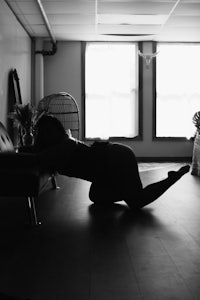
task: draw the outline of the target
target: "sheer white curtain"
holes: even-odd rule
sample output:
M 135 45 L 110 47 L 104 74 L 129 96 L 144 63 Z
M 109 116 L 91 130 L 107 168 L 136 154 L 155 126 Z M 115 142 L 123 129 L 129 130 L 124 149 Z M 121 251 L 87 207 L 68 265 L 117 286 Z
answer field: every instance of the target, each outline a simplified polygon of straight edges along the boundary
M 85 132 L 86 138 L 99 138 L 106 139 L 110 137 L 133 137 L 138 135 L 138 81 L 137 76 L 138 72 L 137 61 L 137 45 L 134 43 L 99 43 L 90 42 L 86 44 L 85 63 L 85 112 L 86 128 Z
M 157 55 L 156 68 L 156 88 L 157 92 L 156 103 L 156 137 L 185 137 L 189 138 L 194 135 L 195 129 L 192 122 L 192 118 L 195 112 L 200 110 L 200 44 L 173 44 L 158 44 L 157 51 L 160 53 Z

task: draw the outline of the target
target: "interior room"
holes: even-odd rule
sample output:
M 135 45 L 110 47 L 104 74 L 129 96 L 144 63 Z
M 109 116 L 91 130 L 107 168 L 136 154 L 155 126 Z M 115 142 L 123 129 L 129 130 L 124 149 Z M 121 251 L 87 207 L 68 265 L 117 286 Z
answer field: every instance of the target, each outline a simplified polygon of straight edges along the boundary
M 200 55 L 200 0 L 63 0 L 0 0 L 0 208 L 0 235 L 1 239 L 0 256 L 0 299 L 57 300 L 122 300 L 199 299 L 200 295 L 200 146 Z M 175 173 L 180 178 L 154 201 L 141 208 L 130 208 L 125 200 L 111 204 L 96 205 L 90 199 L 91 181 L 78 177 L 63 175 L 56 171 L 43 170 L 38 162 L 38 153 L 32 152 L 35 141 L 35 128 L 41 113 L 50 113 L 60 120 L 65 120 L 65 131 L 74 141 L 78 140 L 89 148 L 94 144 L 120 144 L 134 153 L 143 187 L 170 177 Z M 27 137 L 26 126 L 16 117 L 26 111 L 31 119 Z M 176 171 L 188 164 L 191 169 L 184 176 Z M 121 183 L 125 181 L 126 172 L 120 172 Z M 70 164 L 79 165 L 69 157 Z M 51 130 L 47 130 L 45 135 L 52 136 Z M 107 174 L 101 181 L 106 183 Z

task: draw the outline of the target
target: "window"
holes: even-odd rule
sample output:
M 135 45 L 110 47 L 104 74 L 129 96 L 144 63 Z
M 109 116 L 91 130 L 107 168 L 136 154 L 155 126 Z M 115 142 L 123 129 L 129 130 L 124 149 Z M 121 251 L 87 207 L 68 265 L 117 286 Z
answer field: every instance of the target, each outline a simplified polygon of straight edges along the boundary
M 195 129 L 192 122 L 192 118 L 195 112 L 200 110 L 200 52 L 200 44 L 185 43 L 175 44 L 166 44 L 158 43 L 157 48 L 158 55 L 156 61 L 156 137 L 184 137 L 189 138 L 194 135 Z
M 115 42 L 111 43 L 105 42 L 86 42 L 85 57 L 85 137 L 88 139 L 96 139 L 94 138 L 106 139 L 112 137 L 121 137 L 132 138 L 138 136 L 139 127 L 138 124 L 139 120 L 138 113 L 138 80 L 137 43 L 119 43 Z

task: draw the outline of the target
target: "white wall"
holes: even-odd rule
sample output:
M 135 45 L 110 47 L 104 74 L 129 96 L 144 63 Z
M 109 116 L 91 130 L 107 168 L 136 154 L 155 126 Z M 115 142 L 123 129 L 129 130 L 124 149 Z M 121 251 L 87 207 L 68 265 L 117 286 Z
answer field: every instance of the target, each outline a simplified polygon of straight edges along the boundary
M 21 90 L 22 98 L 23 103 L 28 103 L 31 99 L 31 40 L 19 23 L 4 1 L 0 0 L 0 120 L 6 127 L 8 110 L 7 109 L 8 101 L 8 74 L 11 69 L 17 69 L 18 74 L 20 81 Z
M 80 42 L 58 42 L 58 49 L 57 53 L 53 56 L 44 56 L 44 92 L 45 96 L 53 93 L 60 92 L 66 92 L 70 94 L 75 98 L 79 105 L 80 110 L 81 108 L 81 46 Z
M 49 94 L 60 92 L 66 92 L 72 95 L 75 99 L 78 105 L 80 112 L 80 124 L 82 121 L 81 116 L 82 105 L 81 76 L 81 42 L 58 42 L 58 50 L 54 56 L 44 56 L 44 96 L 51 95 Z
M 44 62 L 44 95 L 46 96 L 52 93 L 63 91 L 70 93 L 78 102 L 80 110 L 82 109 L 81 100 L 81 42 L 60 42 L 58 45 L 58 52 L 53 56 L 45 57 Z M 156 141 L 152 141 L 152 121 L 153 123 L 152 114 L 153 105 L 152 80 L 152 68 L 147 69 L 143 65 L 143 120 L 143 141 L 128 141 L 125 143 L 133 148 L 137 156 L 142 157 L 185 157 L 192 156 L 192 150 L 193 144 L 189 141 L 184 142 L 182 141 L 172 142 Z M 152 52 L 152 43 L 146 41 L 143 46 L 143 52 L 146 53 Z M 169 121 L 170 123 L 170 116 Z

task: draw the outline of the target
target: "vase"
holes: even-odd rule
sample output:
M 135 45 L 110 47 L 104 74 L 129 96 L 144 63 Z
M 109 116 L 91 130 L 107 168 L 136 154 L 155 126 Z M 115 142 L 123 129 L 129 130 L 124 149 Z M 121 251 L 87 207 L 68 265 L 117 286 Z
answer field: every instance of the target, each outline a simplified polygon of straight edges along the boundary
M 33 135 L 31 131 L 28 131 L 26 130 L 23 135 L 22 137 L 23 145 L 24 146 L 28 146 L 26 147 L 31 146 L 32 146 L 34 141 Z

